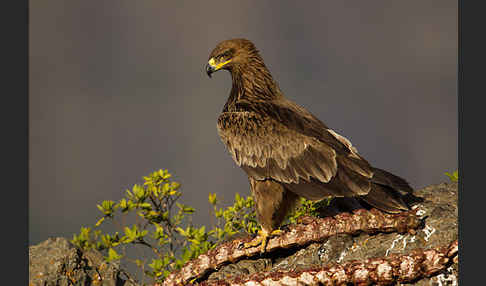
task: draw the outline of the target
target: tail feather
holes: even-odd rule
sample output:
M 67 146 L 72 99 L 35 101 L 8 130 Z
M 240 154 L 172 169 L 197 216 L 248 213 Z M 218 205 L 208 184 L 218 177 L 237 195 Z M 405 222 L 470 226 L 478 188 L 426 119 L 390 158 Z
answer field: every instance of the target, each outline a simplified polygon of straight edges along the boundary
M 409 210 L 409 208 L 402 198 L 405 195 L 410 194 L 414 191 L 405 180 L 399 177 L 381 169 L 373 168 L 374 176 L 373 174 L 371 189 L 367 195 L 361 196 L 361 199 L 370 205 L 383 211 L 391 213 L 397 213 L 403 211 Z
M 373 173 L 372 182 L 378 184 L 391 187 L 392 188 L 399 192 L 403 195 L 405 195 L 413 192 L 413 190 L 405 179 L 404 179 L 379 168 L 373 168 Z
M 372 184 L 372 188 L 370 192 L 366 195 L 360 198 L 370 205 L 376 208 L 389 213 L 400 213 L 398 212 L 409 210 L 408 206 L 403 200 L 400 193 L 389 187 L 377 184 Z

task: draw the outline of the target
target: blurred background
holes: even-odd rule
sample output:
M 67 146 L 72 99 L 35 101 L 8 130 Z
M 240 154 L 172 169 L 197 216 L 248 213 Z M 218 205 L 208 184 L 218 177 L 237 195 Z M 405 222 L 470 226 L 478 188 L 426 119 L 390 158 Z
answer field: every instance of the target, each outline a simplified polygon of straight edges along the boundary
M 247 177 L 234 163 L 217 135 L 216 120 L 229 94 L 231 84 L 229 72 L 217 72 L 210 80 L 203 70 L 209 54 L 219 41 L 243 36 L 254 42 L 285 95 L 306 108 L 329 126 L 350 140 L 371 164 L 406 178 L 414 188 L 449 181 L 443 172 L 457 170 L 457 1 L 448 0 L 372 1 L 309 1 L 303 5 L 296 1 L 175 1 L 87 0 L 79 1 L 45 0 L 30 2 L 29 195 L 29 244 L 35 244 L 50 237 L 63 236 L 69 238 L 83 226 L 92 226 L 101 215 L 95 205 L 106 199 L 119 200 L 127 189 L 154 170 L 168 169 L 182 185 L 182 203 L 196 207 L 195 225 L 208 224 L 209 215 L 208 192 L 217 193 L 225 206 L 233 201 L 234 193 L 249 195 Z

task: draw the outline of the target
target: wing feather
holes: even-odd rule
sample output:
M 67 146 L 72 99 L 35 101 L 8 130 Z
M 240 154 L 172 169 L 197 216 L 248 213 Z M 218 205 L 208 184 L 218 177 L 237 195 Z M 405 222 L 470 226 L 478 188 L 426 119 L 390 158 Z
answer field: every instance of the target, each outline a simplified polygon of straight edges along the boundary
M 223 112 L 218 120 L 218 133 L 235 161 L 251 178 L 258 180 L 271 179 L 288 185 L 290 190 L 310 199 L 323 198 L 330 195 L 341 196 L 351 196 L 368 194 L 371 184 L 370 179 L 373 175 L 372 169 L 368 162 L 362 158 L 348 140 L 329 128 L 303 108 L 287 100 L 280 100 L 276 102 L 239 102 L 238 111 L 232 112 Z
M 218 131 L 221 138 L 227 147 L 235 162 L 254 178 L 260 180 L 271 178 L 275 180 L 287 183 L 298 183 L 301 179 L 308 180 L 313 177 L 323 182 L 328 182 L 337 172 L 336 152 L 331 147 L 314 138 L 301 134 L 270 118 L 265 118 L 256 113 L 248 112 L 228 112 L 222 114 L 218 121 Z

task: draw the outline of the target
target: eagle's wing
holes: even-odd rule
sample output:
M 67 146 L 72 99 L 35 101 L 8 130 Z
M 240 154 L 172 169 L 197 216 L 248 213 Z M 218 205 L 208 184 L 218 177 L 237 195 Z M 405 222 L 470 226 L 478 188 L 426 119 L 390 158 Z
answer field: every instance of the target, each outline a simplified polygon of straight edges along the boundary
M 235 162 L 251 177 L 257 180 L 272 179 L 288 186 L 291 191 L 310 199 L 321 199 L 327 196 L 345 196 L 366 195 L 370 190 L 370 179 L 373 175 L 372 169 L 368 162 L 362 158 L 348 140 L 328 128 L 324 124 L 303 108 L 286 99 L 281 99 L 277 101 L 247 102 L 241 101 L 237 103 L 237 112 L 223 112 L 218 120 L 218 133 L 231 154 Z

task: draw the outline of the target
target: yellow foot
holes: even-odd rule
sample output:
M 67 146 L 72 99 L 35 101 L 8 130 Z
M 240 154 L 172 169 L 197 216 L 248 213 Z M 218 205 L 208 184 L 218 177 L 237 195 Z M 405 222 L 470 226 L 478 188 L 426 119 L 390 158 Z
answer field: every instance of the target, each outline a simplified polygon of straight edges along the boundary
M 261 253 L 265 253 L 268 240 L 270 237 L 279 235 L 283 232 L 282 231 L 278 229 L 271 232 L 270 233 L 264 230 L 260 230 L 258 233 L 256 238 L 249 242 L 244 244 L 245 249 L 246 248 L 255 247 L 259 245 L 261 245 L 260 249 Z

